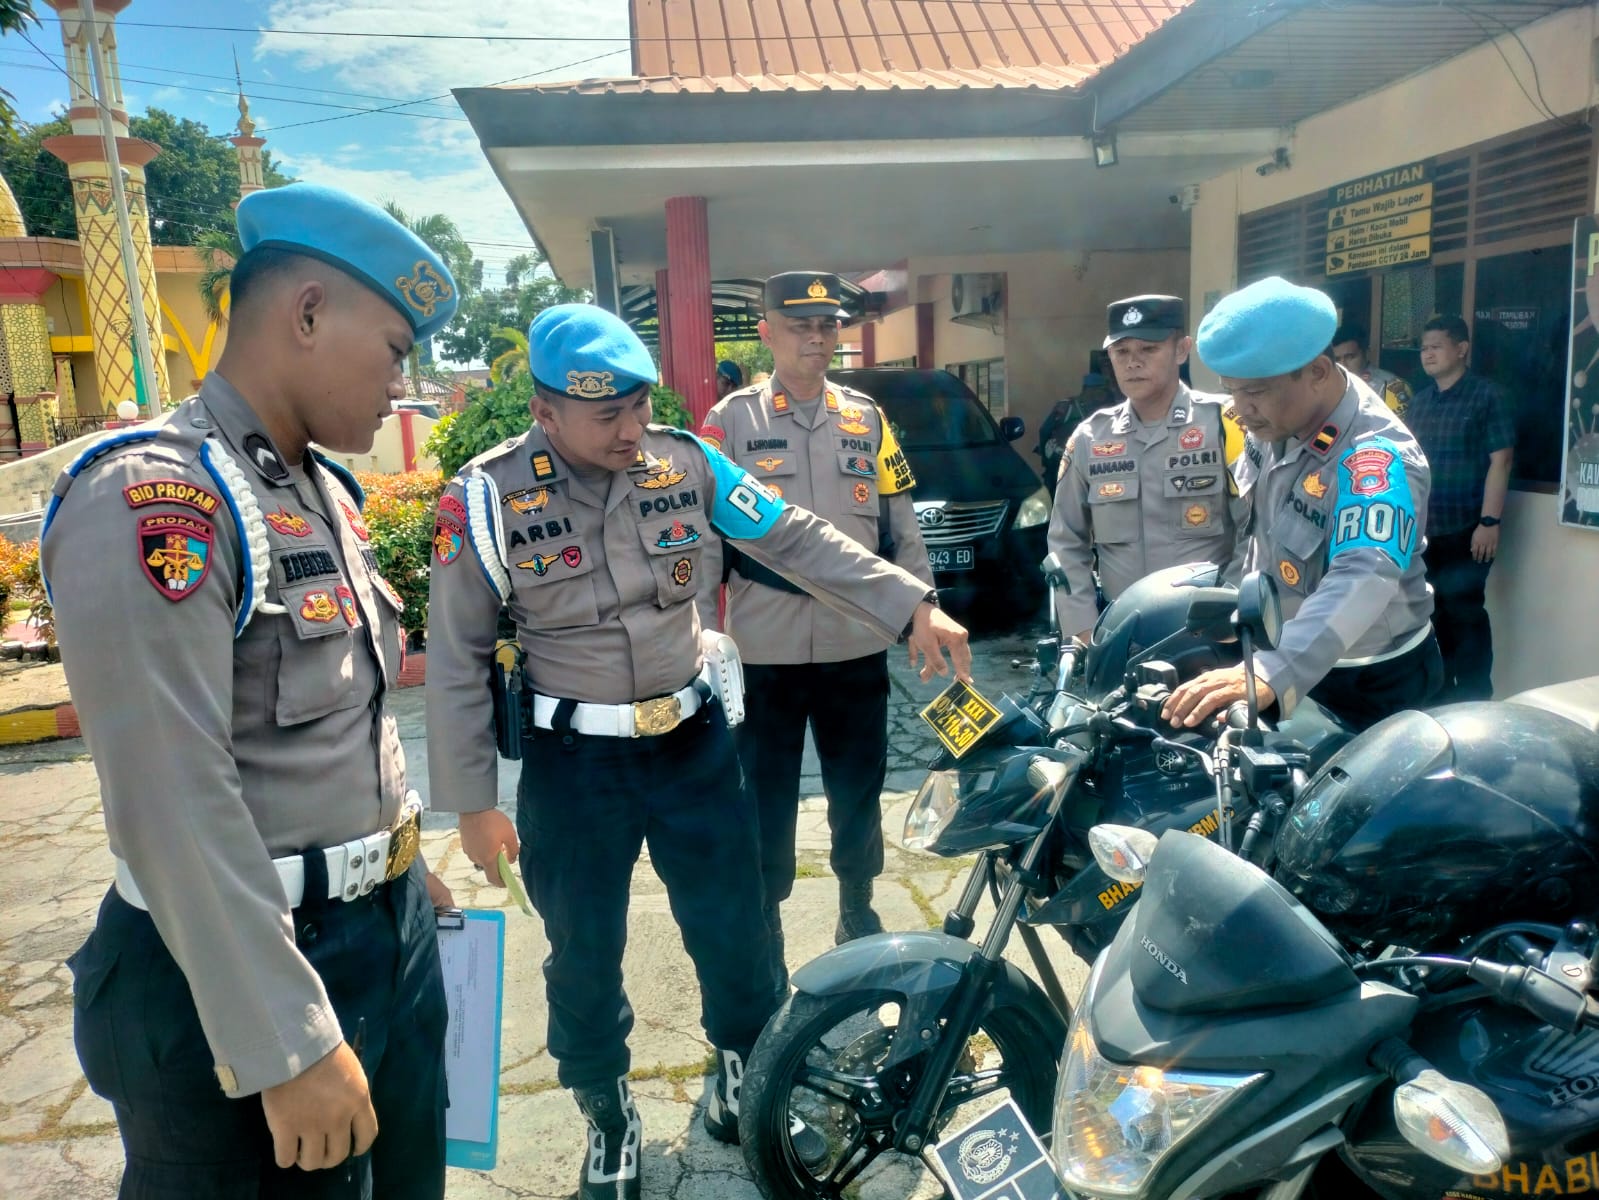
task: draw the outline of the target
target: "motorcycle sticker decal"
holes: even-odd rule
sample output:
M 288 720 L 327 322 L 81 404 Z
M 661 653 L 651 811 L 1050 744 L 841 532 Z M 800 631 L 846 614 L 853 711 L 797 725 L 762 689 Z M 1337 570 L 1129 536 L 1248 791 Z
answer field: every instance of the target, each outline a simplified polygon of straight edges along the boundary
M 934 1148 L 928 1160 L 956 1200 L 1053 1200 L 1062 1195 L 1062 1187 L 1049 1156 L 1014 1099 L 1008 1099 L 993 1110 L 943 1138 Z

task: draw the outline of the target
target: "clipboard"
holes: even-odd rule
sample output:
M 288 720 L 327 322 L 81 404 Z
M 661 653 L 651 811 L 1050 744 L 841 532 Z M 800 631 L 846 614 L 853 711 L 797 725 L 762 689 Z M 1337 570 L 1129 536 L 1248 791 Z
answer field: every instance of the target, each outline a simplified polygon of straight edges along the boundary
M 496 1165 L 504 969 L 504 912 L 493 910 L 472 912 L 446 908 L 435 915 L 448 1017 L 445 1048 L 448 1106 L 446 1112 L 446 1165 L 488 1171 Z

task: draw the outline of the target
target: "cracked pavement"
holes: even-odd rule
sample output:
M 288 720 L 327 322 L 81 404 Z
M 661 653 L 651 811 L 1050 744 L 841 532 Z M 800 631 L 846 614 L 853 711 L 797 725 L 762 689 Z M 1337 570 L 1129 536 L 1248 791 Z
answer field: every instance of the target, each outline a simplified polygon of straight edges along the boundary
M 86 1089 L 72 1046 L 71 980 L 63 962 L 85 937 L 111 876 L 95 776 L 81 740 L 0 749 L 0 1056 L 0 1177 L 11 1200 L 97 1200 L 115 1195 L 122 1154 L 109 1105 Z M 707 1094 L 710 1047 L 697 1023 L 697 982 L 647 855 L 634 874 L 625 977 L 638 1023 L 631 1039 L 633 1088 L 644 1123 L 643 1195 L 676 1200 L 757 1200 L 739 1149 L 711 1140 L 699 1122 Z M 563 1198 L 572 1195 L 584 1147 L 581 1118 L 572 1100 L 556 1083 L 555 1066 L 545 1047 L 545 1004 L 539 968 L 547 950 L 541 923 L 511 909 L 508 915 L 498 1164 L 491 1173 L 451 1169 L 447 1193 L 452 1198 Z M 906 850 L 899 844 L 903 820 L 935 742 L 916 714 L 941 688 L 942 680 L 922 685 L 896 650 L 891 653 L 890 769 L 882 803 L 888 853 L 875 904 L 890 930 L 926 929 L 954 903 L 970 860 L 949 861 Z M 838 895 L 828 867 L 829 836 L 815 756 L 808 746 L 799 823 L 800 877 L 784 910 L 788 963 L 793 970 L 831 947 Z M 460 852 L 452 816 L 430 816 L 425 820 L 424 851 L 464 907 L 508 907 L 505 892 L 487 887 Z M 999 634 L 975 641 L 974 679 L 984 695 L 1026 691 L 1029 677 L 1010 662 L 1031 657 L 1027 637 Z M 865 1200 L 942 1195 L 942 1189 L 916 1164 L 901 1160 L 872 1170 L 857 1192 Z M 422 688 L 393 694 L 413 785 L 427 795 Z M 1044 942 L 1071 995 L 1079 990 L 1087 971 L 1051 933 Z M 501 765 L 501 806 L 513 811 L 517 770 Z M 1032 973 L 1018 938 L 1007 955 Z

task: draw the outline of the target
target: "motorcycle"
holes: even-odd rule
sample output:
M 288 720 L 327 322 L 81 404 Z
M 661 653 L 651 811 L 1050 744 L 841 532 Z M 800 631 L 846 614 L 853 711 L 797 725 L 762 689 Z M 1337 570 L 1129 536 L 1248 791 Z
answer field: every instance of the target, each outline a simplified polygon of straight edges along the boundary
M 1139 827 L 1192 830 L 1253 852 L 1303 780 L 1351 733 L 1313 705 L 1304 705 L 1293 726 L 1255 736 L 1246 730 L 1174 731 L 1160 724 L 1159 708 L 1179 680 L 1220 663 L 1228 645 L 1272 644 L 1280 617 L 1271 580 L 1254 575 L 1239 589 L 1216 587 L 1214 567 L 1179 567 L 1142 581 L 1102 613 L 1090 646 L 1061 645 L 1054 628 L 1037 646 L 1037 684 L 1023 702 L 964 694 L 940 707 L 946 750 L 934 763 L 906 819 L 905 845 L 948 857 L 978 856 L 941 930 L 877 935 L 836 948 L 793 973 L 795 992 L 771 1019 L 746 1065 L 739 1127 L 746 1160 L 768 1200 L 837 1196 L 918 1157 L 967 1107 L 1007 1093 L 1034 1122 L 1045 1120 L 1072 1008 L 1037 931 L 1055 928 L 1077 954 L 1088 960 L 1112 939 L 1138 890 L 1100 868 L 1087 835 L 1096 823 L 1113 820 Z M 831 1153 L 822 1164 L 802 1164 L 789 1139 L 794 1116 L 827 1137 Z M 1041 981 L 1036 983 L 1002 955 L 1013 931 L 1019 935 Z M 995 913 L 981 941 L 973 942 L 976 910 L 988 894 Z M 1052 589 L 1065 581 L 1057 563 L 1045 562 Z M 899 1197 L 909 1190 L 899 1182 L 883 1185 Z

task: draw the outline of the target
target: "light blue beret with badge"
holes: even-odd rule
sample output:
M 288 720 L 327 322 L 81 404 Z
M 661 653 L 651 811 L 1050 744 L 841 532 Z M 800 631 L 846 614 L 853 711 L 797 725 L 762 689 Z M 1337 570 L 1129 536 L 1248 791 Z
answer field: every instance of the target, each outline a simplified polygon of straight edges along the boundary
M 588 401 L 604 401 L 658 381 L 657 369 L 648 351 L 633 330 L 620 317 L 591 304 L 566 304 L 549 307 L 535 316 L 528 329 L 530 369 L 535 380 L 549 390 Z
M 1274 275 L 1224 297 L 1200 324 L 1195 345 L 1202 362 L 1219 376 L 1237 379 L 1263 379 L 1297 371 L 1328 350 L 1339 321 L 1333 300 L 1319 290 L 1295 285 Z
M 439 255 L 380 207 L 335 188 L 309 183 L 297 183 L 250 193 L 237 206 L 237 229 L 244 252 L 263 247 L 298 253 L 324 261 L 355 278 L 389 301 L 409 321 L 418 342 L 439 331 L 452 317 L 458 305 L 458 290 L 452 275 Z

